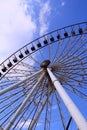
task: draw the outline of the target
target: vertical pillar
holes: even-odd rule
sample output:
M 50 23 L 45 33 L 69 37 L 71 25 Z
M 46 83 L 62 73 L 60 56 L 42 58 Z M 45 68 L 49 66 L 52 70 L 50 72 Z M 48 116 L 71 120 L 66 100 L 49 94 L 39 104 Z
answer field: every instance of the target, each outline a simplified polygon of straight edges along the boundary
M 53 84 L 57 91 L 63 101 L 67 108 L 70 113 L 70 114 L 76 123 L 79 129 L 80 130 L 87 130 L 87 123 L 85 119 L 74 103 L 67 93 L 66 92 L 58 80 L 54 75 L 48 67 L 47 70 L 47 71 L 51 79 Z

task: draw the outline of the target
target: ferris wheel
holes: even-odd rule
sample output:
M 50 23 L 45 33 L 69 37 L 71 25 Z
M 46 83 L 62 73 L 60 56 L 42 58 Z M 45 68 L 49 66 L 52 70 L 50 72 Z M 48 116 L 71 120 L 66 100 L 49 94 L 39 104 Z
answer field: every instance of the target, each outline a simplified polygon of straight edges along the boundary
M 0 130 L 61 130 L 87 130 L 87 90 L 87 22 L 82 22 L 84 23 L 80 23 L 64 27 L 53 31 L 38 38 L 27 44 L 18 50 L 10 56 L 0 64 Z

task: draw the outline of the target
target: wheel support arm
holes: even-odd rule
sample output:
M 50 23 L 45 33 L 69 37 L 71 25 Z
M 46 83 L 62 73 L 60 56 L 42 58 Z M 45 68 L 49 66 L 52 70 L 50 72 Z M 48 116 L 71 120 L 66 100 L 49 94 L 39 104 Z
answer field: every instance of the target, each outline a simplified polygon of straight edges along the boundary
M 45 72 L 43 72 L 38 81 L 33 87 L 32 89 L 23 102 L 17 110 L 15 114 L 13 116 L 11 120 L 4 130 L 10 130 L 11 127 L 16 119 L 19 115 L 26 104 L 34 91 L 38 86 L 38 84 L 42 81 L 44 76 L 45 76 Z
M 61 98 L 66 106 L 72 117 L 76 123 L 79 129 L 82 130 L 87 130 L 87 123 L 85 119 L 74 103 L 67 93 L 66 92 L 58 80 L 54 75 L 48 67 L 47 70 L 47 71 L 51 79 L 53 84 Z

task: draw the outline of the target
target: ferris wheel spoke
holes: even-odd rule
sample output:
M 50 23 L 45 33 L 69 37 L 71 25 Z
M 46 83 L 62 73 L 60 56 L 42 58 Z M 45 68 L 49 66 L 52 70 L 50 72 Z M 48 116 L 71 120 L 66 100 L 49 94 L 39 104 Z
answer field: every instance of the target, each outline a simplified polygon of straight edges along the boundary
M 27 69 L 31 69 L 37 71 L 39 70 L 39 67 L 35 66 L 32 66 L 34 65 L 21 61 L 23 62 L 19 63 L 19 66 L 23 67 Z
M 42 72 L 42 70 L 38 71 L 40 72 L 37 72 L 30 77 L 30 76 L 23 80 L 17 83 L 16 84 L 5 89 L 0 91 L 0 95 L 1 95 L 17 87 L 21 84 L 25 82 L 31 78 L 32 76 L 33 78 L 35 74 L 36 75 Z
M 7 81 L 6 80 L 5 85 L 2 81 L 0 84 L 0 86 L 1 90 L 5 88 L 7 86 L 9 86 L 16 83 L 18 81 L 14 80 L 14 82 L 12 81 L 13 82 Z
M 32 74 L 33 70 L 27 70 L 19 69 L 15 69 L 15 70 L 14 74 L 22 75 L 25 74 Z M 13 74 L 13 72 L 8 73 L 11 74 Z M 35 72 L 35 71 L 34 70 L 34 72 Z M 15 76 L 16 75 L 14 75 L 14 76 Z
M 77 76 L 73 76 L 70 74 L 71 75 L 66 75 L 66 78 L 65 75 L 67 73 L 63 74 L 61 75 L 63 76 L 58 77 L 60 76 L 57 76 L 59 75 L 55 73 L 58 78 L 59 77 L 59 78 L 60 82 L 63 81 L 64 78 L 64 81 L 68 80 L 69 82 L 72 81 L 75 83 L 76 81 L 78 83 L 78 87 L 80 82 L 84 84 L 87 84 L 87 83 L 86 79 L 84 82 L 82 78 L 81 80 L 77 78 L 79 77 Z
M 39 104 L 42 104 L 41 99 L 42 101 L 43 94 L 44 86 L 42 86 L 42 92 L 41 90 L 40 95 L 38 99 L 38 105 L 36 107 L 35 113 L 33 114 L 32 121 L 34 119 L 36 111 L 38 110 Z M 31 120 L 30 124 L 30 126 L 32 122 Z M 38 95 L 38 94 L 37 93 L 37 95 Z
M 42 91 L 44 90 L 44 86 L 43 85 L 42 90 L 39 100 L 38 98 L 38 105 L 37 105 L 35 113 L 34 113 L 31 121 L 28 129 L 30 130 L 35 126 L 35 122 L 36 124 L 39 117 L 39 115 L 42 111 L 42 110 L 44 107 L 47 101 L 46 99 L 44 103 L 43 104 L 42 99 L 45 95 L 46 97 L 46 92 Z M 47 91 L 48 94 L 49 90 L 49 88 Z M 37 114 L 35 114 L 36 112 L 37 110 Z M 39 109 L 39 107 L 40 107 L 40 108 Z
M 8 116 L 6 113 L 5 118 L 3 116 L 2 120 L 2 124 L 0 124 L 4 126 L 4 124 L 8 124 L 9 123 L 9 119 L 16 111 L 20 105 L 20 103 L 18 107 L 17 105 L 16 108 L 12 110 L 8 113 Z
M 69 57 L 68 55 L 68 59 L 61 61 L 59 62 L 61 63 L 68 66 L 69 64 L 69 66 L 73 64 L 71 63 L 77 63 L 78 61 L 79 60 L 75 57 L 70 55 Z
M 41 47 L 39 50 L 40 55 L 43 61 L 44 59 L 45 61 L 45 58 L 43 52 L 41 51 Z
M 28 129 L 31 130 L 33 130 L 31 129 L 35 126 L 34 125 L 37 121 L 46 103 L 47 103 L 48 97 L 42 102 L 44 103 L 41 103 L 41 106 L 37 112 L 37 113 L 33 118 L 30 124 Z M 40 100 L 40 102 L 41 102 L 41 101 Z
M 57 46 L 54 53 L 55 53 L 54 57 L 52 61 L 53 64 L 54 62 L 55 64 L 56 60 L 58 60 L 60 56 L 59 55 L 61 52 L 61 48 L 64 43 L 64 40 L 60 40 L 62 41 L 57 41 Z
M 35 108 L 35 106 L 34 107 L 32 107 L 32 109 L 29 110 L 29 109 L 27 111 L 31 111 L 30 114 L 27 114 L 27 116 L 25 121 L 21 127 L 21 130 L 26 122 L 28 120 L 30 119 L 30 116 L 34 110 Z M 34 100 L 36 98 L 37 99 L 37 97 L 34 96 Z M 37 104 L 38 105 L 38 103 L 35 103 L 35 101 L 33 101 L 35 103 L 35 105 Z M 43 96 L 45 96 L 45 92 L 44 93 Z M 30 108 L 30 105 L 29 105 Z M 39 93 L 39 92 L 38 92 Z M 29 113 L 29 112 L 28 112 Z M 29 124 L 30 124 L 30 123 Z
M 71 67 L 73 63 L 74 64 L 78 64 L 76 65 L 80 64 L 78 62 L 78 58 L 75 56 L 70 56 L 72 55 L 68 56 L 68 59 L 62 61 L 58 61 L 54 62 L 58 64 L 59 62 L 63 67 L 66 66 L 67 68 L 67 66 Z M 79 60 L 80 62 L 80 59 Z
M 71 43 L 68 45 L 68 42 L 71 40 L 69 39 L 70 40 L 66 42 L 64 47 L 59 56 L 59 62 L 61 58 L 62 60 L 64 56 L 65 58 L 66 56 L 65 52 L 69 47 L 69 46 Z
M 24 127 L 25 124 L 29 121 L 30 124 L 30 116 L 29 112 L 26 116 L 26 118 L 20 127 L 20 130 Z M 33 112 L 35 108 L 34 106 L 31 110 L 28 109 L 26 109 L 30 111 L 30 113 L 34 113 Z M 19 124 L 21 123 L 20 121 Z M 29 124 L 28 123 L 28 125 L 29 125 Z
M 75 66 L 74 70 L 73 67 L 72 69 L 73 65 L 69 66 L 65 66 L 69 68 L 64 69 L 66 68 L 62 68 L 62 71 L 59 72 L 65 72 L 70 71 L 72 72 L 75 71 L 79 72 L 81 70 L 85 72 L 80 72 L 85 75 L 83 76 L 86 76 L 86 72 L 87 68 L 85 67 L 81 68 L 83 67 L 78 64 L 75 64 L 78 66 Z M 78 69 L 78 67 L 79 67 L 79 68 Z M 67 71 L 65 71 L 65 70 L 66 70 Z
M 77 53 L 86 44 L 87 41 L 84 40 L 84 41 L 81 41 L 79 42 L 80 46 L 77 46 L 77 48 L 75 48 L 77 44 L 76 43 L 78 43 L 78 41 L 75 42 L 74 45 L 70 47 L 69 51 L 68 52 L 66 51 L 66 54 L 64 54 L 64 56 L 62 55 L 61 59 L 59 61 L 62 59 L 64 60 L 64 58 L 67 58 L 68 55 L 69 55 L 69 52 L 72 52 L 71 54 L 71 56 L 75 55 L 75 53 Z M 73 52 L 71 50 L 73 50 Z M 82 43 L 82 44 L 81 43 Z M 75 48 L 75 49 L 74 48 Z
M 22 98 L 22 96 L 20 96 L 20 97 L 10 103 L 5 105 L 1 108 L 0 109 L 1 109 L 0 113 L 4 112 L 6 110 L 10 107 L 16 103 L 14 102 L 16 102 Z
M 80 90 L 79 90 L 75 87 L 74 86 L 74 85 L 67 82 L 65 83 L 69 86 L 68 88 L 65 84 L 65 88 L 68 90 L 69 90 L 74 93 L 78 95 L 78 96 L 87 100 L 87 95 L 83 92 Z M 83 89 L 84 89 L 84 88 L 83 87 Z
M 31 101 L 23 110 L 21 113 L 19 118 L 15 124 L 14 126 L 13 124 L 13 129 L 20 127 L 19 128 L 21 129 L 27 121 L 29 119 L 27 118 L 26 120 L 25 115 L 27 116 L 28 116 L 29 107 L 31 106 Z M 36 107 L 32 106 L 32 109 L 29 114 L 30 116 L 32 112 L 33 112 L 35 108 Z M 23 121 L 22 123 L 21 125 L 21 121 Z M 27 112 L 27 115 L 26 114 Z
M 52 61 L 52 58 L 51 60 L 52 56 L 52 48 L 50 44 L 48 44 L 49 50 L 49 60 Z
M 58 129 L 62 129 L 67 130 L 73 128 L 78 128 L 82 130 L 86 130 L 87 124 L 83 116 L 73 102 L 72 103 L 71 96 L 84 115 L 86 118 L 86 110 L 83 106 L 85 106 L 86 106 L 87 96 L 86 92 L 87 88 L 87 22 L 83 22 L 85 23 L 80 23 L 64 27 L 53 31 L 38 38 L 27 44 L 14 53 L 5 60 L 0 64 L 0 128 L 6 130 L 12 129 L 13 130 L 19 129 L 21 130 L 25 129 L 34 130 L 38 129 L 45 130 L 52 130 L 55 126 L 57 130 Z M 81 102 L 76 102 L 79 99 Z M 70 97 L 66 94 L 69 93 Z M 82 102 L 82 107 L 80 105 Z
M 64 71 L 65 68 L 63 67 L 66 66 L 66 70 L 70 69 L 73 70 L 75 69 L 80 70 L 78 69 L 84 70 L 85 69 L 86 70 L 87 69 L 86 66 L 87 62 L 81 62 L 83 61 L 80 62 L 72 60 L 72 61 L 67 62 L 69 63 L 61 63 L 61 67 Z M 56 65 L 58 64 L 57 62 Z M 62 66 L 62 64 L 63 64 L 63 65 Z
M 67 75 L 66 78 L 69 78 L 69 76 L 72 77 L 72 75 L 76 78 L 77 76 L 77 79 L 79 75 L 79 77 L 79 78 L 84 79 L 85 79 L 85 78 L 87 75 L 87 74 L 81 73 L 79 74 L 79 72 L 81 69 L 78 70 L 78 69 L 71 70 L 69 69 L 64 72 L 60 71 L 61 72 L 57 72 L 55 73 L 61 75 L 59 76 L 64 76 L 65 73 Z M 76 71 L 76 72 L 75 73 L 75 71 Z M 63 74 L 62 75 L 62 73 L 63 73 Z
M 59 56 L 59 61 L 65 57 L 66 57 L 69 52 L 69 49 L 67 53 L 66 49 L 67 45 L 69 47 L 70 45 L 70 51 L 72 47 L 73 49 L 75 45 L 75 41 L 77 40 L 75 37 L 75 39 L 71 41 L 72 40 L 68 41 L 63 50 L 62 50 L 60 55 Z M 66 50 L 67 54 L 64 54 L 64 53 Z M 70 44 L 67 43 L 69 42 Z M 73 42 L 73 46 L 72 44 Z
M 0 103 L 3 103 L 5 101 L 7 100 L 5 99 L 10 100 L 11 96 L 11 95 L 8 96 L 3 97 L 0 99 Z M 22 92 L 23 91 L 18 91 L 20 92 L 17 92 L 13 94 L 12 95 L 13 97 L 18 94 Z
M 20 97 L 19 96 L 19 98 L 20 98 Z M 13 103 L 12 104 L 13 106 Z
M 16 107 L 15 109 L 11 110 L 8 112 L 7 113 L 7 114 L 1 117 L 0 120 L 3 120 L 5 122 L 2 122 L 2 126 L 6 121 L 7 120 L 8 120 L 10 116 L 11 118 L 11 115 L 16 111 Z M 6 120 L 3 119 L 7 118 L 6 119 Z
M 52 105 L 53 101 L 55 91 L 54 89 L 51 95 L 48 100 L 46 108 L 46 112 L 45 121 L 44 130 L 45 128 L 49 130 L 50 130 L 51 126 L 52 119 L 50 118 L 52 118 L 53 104 Z M 48 96 L 50 95 L 48 94 L 47 94 Z
M 24 121 L 20 129 L 23 127 L 24 124 L 26 123 L 27 120 L 27 121 L 31 114 L 31 115 L 35 108 L 35 105 L 33 105 L 30 113 L 28 112 L 29 111 L 29 107 L 30 107 L 32 102 L 34 103 L 37 104 L 37 103 L 35 103 L 34 99 L 35 100 L 35 98 L 38 98 L 37 93 L 38 93 L 38 88 L 37 90 L 35 96 L 33 96 L 33 100 L 31 102 L 29 102 L 29 104 L 24 108 L 24 110 L 22 110 L 23 111 L 23 113 L 22 112 L 20 117 L 16 124 L 15 124 L 14 128 L 18 125 L 18 123 L 21 124 L 19 122 L 23 117 Z M 26 118 L 24 119 L 24 116 L 26 117 L 27 115 L 26 115 L 26 112 L 28 112 L 27 114 L 29 113 L 29 117 L 27 119 Z M 25 115 L 26 115 L 26 116 Z
M 16 124 L 13 125 L 13 129 L 17 128 L 16 127 L 21 129 L 22 125 L 26 123 L 26 118 L 25 120 L 24 115 L 27 111 L 27 113 L 26 117 L 28 114 L 28 109 L 29 111 L 28 107 L 30 107 L 31 103 L 29 103 L 24 109 L 24 110 L 21 114 L 19 118 L 16 123 Z M 20 122 L 23 121 L 22 123 Z M 33 112 L 32 110 L 31 112 Z M 22 121 L 22 119 L 23 119 L 23 120 Z
M 17 81 L 15 82 L 21 81 L 25 79 L 25 77 L 31 77 L 31 75 L 35 74 L 35 72 L 33 73 L 29 72 L 31 73 L 26 74 L 22 73 L 24 74 L 20 74 L 14 73 L 16 74 L 12 74 L 10 75 L 12 76 L 8 75 L 8 78 L 11 80 L 7 82 L 9 82 L 13 80 L 13 79 Z M 35 78 L 32 79 L 35 80 Z M 36 73 L 37 73 L 37 72 L 36 71 Z
M 52 109 L 52 103 L 51 102 L 53 98 L 53 97 L 52 95 L 52 99 L 48 98 L 48 103 L 47 101 L 46 108 L 45 117 L 44 126 L 44 130 L 50 130 L 51 117 Z M 49 98 L 49 93 L 47 95 Z
M 32 61 L 40 66 L 40 62 L 37 60 L 32 56 L 28 57 L 33 60 Z
M 66 59 L 66 60 L 65 59 L 63 63 L 66 63 L 66 65 L 69 60 L 71 60 L 71 63 L 72 63 L 72 60 L 74 60 L 74 58 L 77 59 L 76 61 L 79 60 L 80 62 L 83 61 L 87 56 L 81 57 L 81 55 L 83 55 L 87 50 L 87 48 L 83 51 L 82 52 L 78 53 L 78 55 L 73 57 L 72 55 L 68 56 L 68 60 Z M 85 62 L 87 62 L 85 61 Z M 81 57 L 81 58 L 80 58 Z
M 70 52 L 71 51 L 73 55 L 77 52 L 79 52 L 79 49 L 81 52 L 81 50 L 85 45 L 86 41 L 87 43 L 86 37 L 82 37 L 82 36 L 78 39 L 79 40 L 74 43 L 76 45 L 72 48 L 71 48 Z M 78 43 L 78 44 L 77 45 L 77 43 Z M 80 50 L 80 48 L 81 48 L 81 49 Z
M 14 78 L 15 78 L 18 77 L 16 78 L 21 77 L 25 77 L 33 74 L 37 72 L 38 71 L 32 70 L 25 70 L 27 71 L 23 70 L 19 70 L 15 69 L 15 72 L 11 72 L 6 76 L 4 76 L 8 78 L 8 79 L 13 77 Z
M 59 109 L 60 114 L 62 123 L 63 125 L 64 130 L 66 130 L 65 127 L 66 129 L 66 125 L 64 119 L 64 118 L 61 107 L 59 99 L 57 94 L 55 93 L 56 98 L 58 107 Z
M 18 116 L 21 110 L 22 110 L 26 103 L 29 99 L 32 94 L 39 83 L 43 78 L 44 77 L 44 73 L 43 73 L 39 80 L 32 89 L 24 101 L 17 110 L 15 114 L 11 120 L 11 121 L 7 126 L 5 129 L 6 130 L 10 129 L 10 128 Z
M 74 58 L 73 57 L 75 54 L 77 55 L 75 57 L 81 57 L 82 53 L 83 55 L 85 51 L 86 53 L 87 49 L 83 50 L 79 53 L 79 52 L 80 48 L 81 50 L 82 48 L 87 42 L 85 42 L 84 45 L 83 45 L 76 50 L 72 53 L 70 54 L 72 55 L 68 56 L 68 58 L 70 57 Z M 67 59 L 67 58 L 66 56 L 66 61 Z M 77 53 L 79 54 L 77 54 L 76 53 Z M 68 59 L 68 60 L 69 60 L 70 59 Z
M 72 120 L 72 117 L 70 117 L 70 118 L 67 125 L 66 130 L 69 130 L 69 127 Z
M 64 91 L 61 85 L 57 79 L 52 73 L 50 70 L 50 69 L 47 68 L 47 71 L 54 85 L 60 96 L 64 102 L 71 115 L 75 121 L 79 129 L 83 129 L 83 127 L 84 126 L 84 130 L 86 130 L 87 126 L 87 123 L 85 119 L 78 109 L 75 105 L 70 98 L 69 96 L 68 98 L 67 92 L 66 94 L 65 89 Z M 81 119 L 84 125 L 83 126 L 81 125 Z M 64 95 L 64 93 L 66 96 L 66 100 Z M 79 117 L 80 118 L 76 117 L 78 118 L 75 117 L 78 115 Z M 76 114 L 77 112 L 78 114 L 76 116 Z M 71 111 L 72 106 L 73 108 Z M 69 104 L 69 108 L 68 106 Z M 75 110 L 76 112 L 75 114 Z
M 55 63 L 59 58 L 59 56 L 61 52 L 60 53 L 62 45 L 64 44 L 64 40 L 59 41 L 57 42 L 58 46 L 57 48 L 56 55 L 53 61 Z
M 37 121 L 45 105 L 47 101 L 47 97 L 44 102 L 42 104 L 39 110 L 38 111 L 37 115 L 36 116 L 33 120 L 31 124 L 28 129 L 31 130 L 33 130 L 31 129 L 35 126 L 34 125 Z
M 87 74 L 81 73 L 79 75 L 79 70 L 76 70 L 76 73 L 74 72 L 75 70 L 70 71 L 72 70 L 67 70 L 70 72 L 65 71 L 65 72 L 64 71 L 62 75 L 62 72 L 60 70 L 59 75 L 62 79 L 62 77 L 65 77 L 64 74 L 66 74 L 66 77 L 65 79 L 69 80 L 67 79 L 69 79 L 77 81 L 83 81 L 81 82 L 86 83 L 85 81 L 86 75 L 87 77 Z M 56 72 L 57 74 L 59 73 L 57 72 Z M 84 78 L 84 81 L 81 80 L 83 80 Z M 73 77 L 72 75 L 73 73 Z M 75 78 L 76 78 L 76 79 L 75 80 Z
M 52 60 L 51 61 L 52 65 L 54 63 L 59 50 L 59 45 L 58 43 L 55 51 L 55 54 Z
M 75 58 L 76 60 L 70 62 L 70 60 L 69 60 L 69 63 L 67 63 L 65 64 L 65 63 L 62 63 L 63 64 L 63 66 L 60 64 L 60 69 L 58 73 L 61 75 L 61 74 L 66 73 L 68 74 L 71 73 L 71 75 L 79 75 L 81 77 L 82 76 L 82 78 L 85 78 L 87 74 L 86 73 L 86 69 L 83 62 L 79 58 Z M 58 71 L 57 68 L 55 68 L 57 66 L 58 63 L 54 64 L 54 68 L 55 70 Z M 80 74 L 79 71 L 82 70 Z M 80 61 L 78 62 L 78 61 Z M 57 65 L 55 66 L 55 65 Z M 78 59 L 78 60 L 77 60 Z
M 87 83 L 86 79 L 84 82 L 83 79 L 79 80 L 80 79 L 74 79 L 79 77 L 78 76 L 74 76 L 72 77 L 67 77 L 72 81 L 74 81 L 79 83 L 82 82 L 83 84 L 87 84 Z

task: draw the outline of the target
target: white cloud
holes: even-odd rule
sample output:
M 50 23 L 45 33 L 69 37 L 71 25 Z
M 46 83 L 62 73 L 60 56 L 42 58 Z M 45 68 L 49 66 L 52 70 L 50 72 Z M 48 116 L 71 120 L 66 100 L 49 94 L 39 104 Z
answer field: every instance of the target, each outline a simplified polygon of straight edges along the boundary
M 33 0 L 35 1 L 29 0 L 30 1 L 24 0 L 1 0 L 0 3 L 0 62 L 4 60 L 14 52 L 20 48 L 25 44 L 29 42 L 33 39 L 34 34 L 37 32 L 41 35 L 42 35 L 47 32 L 47 31 L 49 27 L 49 18 L 51 11 L 50 0 L 48 0 L 45 2 L 38 0 Z M 36 5 L 39 11 L 37 13 L 36 9 Z M 38 26 L 37 24 L 38 22 Z
M 64 6 L 65 4 L 65 2 L 63 0 L 61 3 L 61 6 Z
M 40 35 L 44 35 L 42 34 L 46 33 L 47 29 L 48 31 L 49 26 L 49 22 L 48 18 L 51 12 L 51 9 L 49 0 L 48 1 L 44 3 L 40 3 L 40 11 L 39 15 L 40 29 Z
M 28 122 L 27 120 L 24 126 L 24 128 L 27 128 L 29 125 L 31 121 L 32 120 L 28 120 Z M 18 123 L 18 128 L 21 128 L 24 123 L 25 122 L 20 122 L 22 123 Z
M 57 109 L 57 105 L 55 105 L 53 106 L 52 107 L 53 110 Z
M 6 57 L 10 55 L 11 53 L 15 51 L 23 45 L 30 41 L 32 39 L 33 35 L 33 34 L 36 30 L 36 24 L 32 18 L 32 16 L 30 15 L 26 15 L 26 10 L 27 6 L 26 3 L 23 5 L 21 5 L 22 1 L 20 0 L 1 0 L 0 3 L 0 57 L 2 57 L 2 59 L 0 59 L 0 62 L 4 57 L 4 56 Z
M 25 124 L 23 123 L 25 122 L 22 122 L 18 124 L 18 128 L 20 129 L 23 124 L 24 124 L 24 127 L 22 128 L 28 128 L 30 124 L 31 120 L 30 118 L 29 120 L 27 120 Z M 38 126 L 42 125 L 42 123 L 37 123 L 37 127 Z

